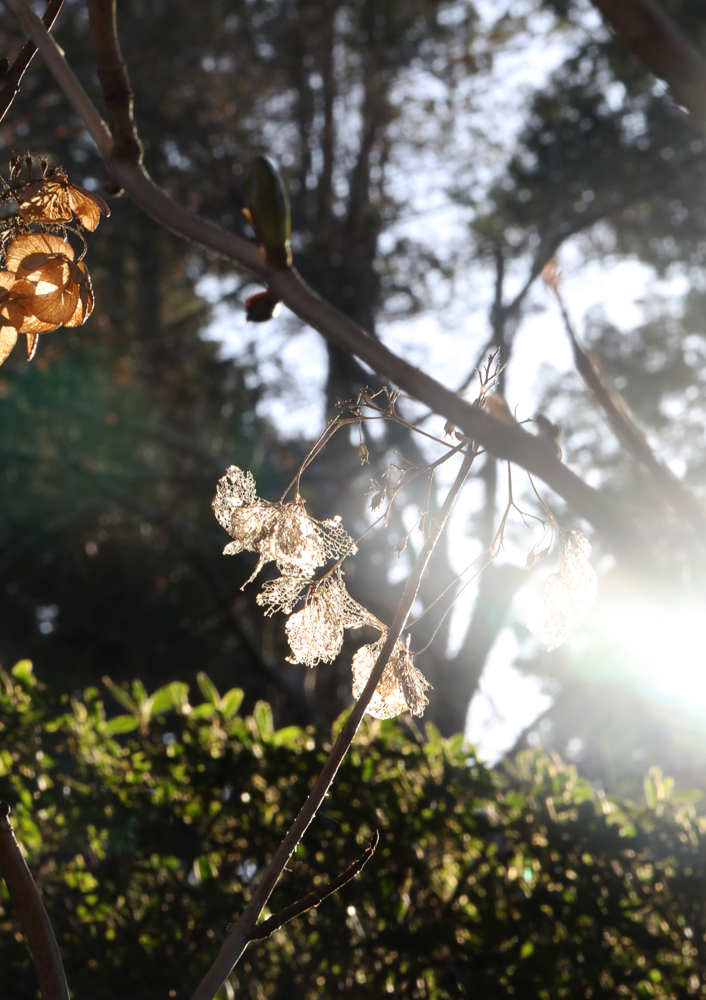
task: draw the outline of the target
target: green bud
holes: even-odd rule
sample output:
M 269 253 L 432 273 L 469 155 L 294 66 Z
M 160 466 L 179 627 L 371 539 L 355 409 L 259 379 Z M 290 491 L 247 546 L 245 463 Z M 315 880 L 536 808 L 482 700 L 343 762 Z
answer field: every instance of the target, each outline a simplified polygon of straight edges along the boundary
M 273 250 L 275 255 L 285 254 L 287 261 L 289 257 L 291 228 L 289 202 L 285 188 L 277 171 L 269 160 L 263 156 L 257 156 L 253 161 L 246 186 L 245 197 L 247 209 L 246 214 L 260 242 L 269 255 Z

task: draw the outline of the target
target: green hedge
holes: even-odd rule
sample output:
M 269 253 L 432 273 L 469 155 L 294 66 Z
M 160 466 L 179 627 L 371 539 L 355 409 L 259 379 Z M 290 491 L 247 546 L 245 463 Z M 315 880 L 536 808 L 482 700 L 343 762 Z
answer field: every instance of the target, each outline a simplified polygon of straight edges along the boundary
M 359 877 L 319 907 L 249 948 L 231 980 L 237 996 L 252 998 L 424 997 L 678 997 L 700 993 L 705 962 L 706 824 L 695 816 L 692 793 L 676 793 L 655 770 L 646 781 L 648 807 L 607 801 L 558 758 L 524 753 L 509 770 L 491 772 L 476 761 L 460 736 L 444 741 L 430 725 L 424 734 L 409 724 L 366 722 L 333 789 L 271 900 L 278 910 L 336 875 L 358 857 L 376 827 L 382 836 L 377 852 Z M 124 713 L 108 720 L 97 689 L 88 689 L 81 700 L 54 696 L 38 685 L 26 660 L 0 676 L 0 796 L 13 806 L 12 818 L 46 901 L 61 947 L 74 1000 L 188 998 L 225 937 L 227 925 L 242 911 L 255 880 L 299 808 L 327 753 L 326 739 L 295 727 L 274 731 L 269 707 L 261 702 L 247 719 L 238 714 L 241 694 L 236 688 L 221 697 L 205 675 L 199 676 L 203 701 L 192 708 L 186 684 L 174 683 L 149 696 L 138 680 L 129 691 L 110 686 Z M 4 886 L 0 912 L 0 975 L 12 1000 L 37 997 L 36 979 Z

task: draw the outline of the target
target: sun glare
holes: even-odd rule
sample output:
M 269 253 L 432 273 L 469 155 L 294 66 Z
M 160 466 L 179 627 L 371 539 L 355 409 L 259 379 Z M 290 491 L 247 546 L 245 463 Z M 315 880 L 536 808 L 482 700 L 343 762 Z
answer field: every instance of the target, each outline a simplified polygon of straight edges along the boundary
M 635 610 L 621 616 L 615 627 L 621 634 L 621 644 L 637 663 L 640 673 L 654 691 L 680 702 L 684 706 L 700 713 L 706 713 L 706 667 L 704 652 L 704 608 L 692 606 L 683 608 Z

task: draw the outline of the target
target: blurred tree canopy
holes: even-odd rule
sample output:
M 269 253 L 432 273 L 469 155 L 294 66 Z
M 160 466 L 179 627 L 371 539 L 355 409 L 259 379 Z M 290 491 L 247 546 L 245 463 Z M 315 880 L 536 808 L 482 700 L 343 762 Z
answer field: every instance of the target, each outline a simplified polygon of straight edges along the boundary
M 358 856 L 376 828 L 382 838 L 375 854 L 356 881 L 263 941 L 252 943 L 223 993 L 277 998 L 401 996 L 410 998 L 620 996 L 640 998 L 698 995 L 705 968 L 706 825 L 693 812 L 699 793 L 678 791 L 654 768 L 645 782 L 646 807 L 600 794 L 555 756 L 525 751 L 509 771 L 489 771 L 479 764 L 459 735 L 445 740 L 430 723 L 423 734 L 410 724 L 367 722 L 325 805 L 294 856 L 272 903 L 278 909 L 328 881 Z M 188 685 L 175 681 L 148 695 L 142 683 L 112 689 L 124 713 L 109 720 L 97 689 L 71 700 L 38 686 L 27 660 L 0 674 L 3 748 L 0 752 L 0 797 L 16 803 L 12 816 L 62 946 L 68 980 L 75 1000 L 144 1000 L 158 994 L 186 999 L 217 950 L 233 917 L 242 910 L 254 882 L 298 809 L 326 752 L 311 729 L 274 727 L 270 707 L 261 701 L 245 716 L 238 688 L 221 694 L 204 674 L 198 676 L 203 701 L 192 707 Z M 18 1000 L 37 996 L 34 972 L 6 896 L 0 894 L 3 975 Z

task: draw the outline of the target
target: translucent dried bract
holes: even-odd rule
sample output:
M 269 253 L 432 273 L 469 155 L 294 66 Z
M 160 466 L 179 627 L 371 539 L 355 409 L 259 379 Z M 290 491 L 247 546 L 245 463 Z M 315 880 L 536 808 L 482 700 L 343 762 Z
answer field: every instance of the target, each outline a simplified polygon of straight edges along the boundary
M 0 365 L 6 359 L 21 333 L 27 336 L 28 356 L 32 357 L 36 351 L 39 335 L 56 329 L 60 326 L 74 327 L 83 324 L 93 310 L 94 298 L 90 277 L 84 263 L 75 259 L 74 250 L 66 240 L 65 229 L 75 219 L 87 229 L 94 230 L 102 214 L 110 215 L 108 207 L 100 197 L 69 183 L 66 173 L 60 167 L 49 167 L 44 157 L 38 162 L 27 154 L 12 157 L 9 183 L 2 182 L 3 190 L 0 194 L 0 228 L 4 241 L 12 235 L 8 245 L 1 248 L 5 258 L 5 269 L 0 271 Z M 29 179 L 23 180 L 21 174 L 26 169 Z M 36 167 L 41 166 L 41 176 L 37 177 Z M 61 230 L 61 237 L 52 230 Z
M 287 615 L 292 613 L 302 597 L 304 590 L 310 586 L 311 578 L 298 574 L 284 576 L 265 582 L 256 599 L 257 604 L 265 608 L 264 614 L 269 617 L 279 611 Z
M 97 195 L 69 182 L 66 174 L 59 170 L 50 168 L 45 176 L 18 189 L 16 196 L 19 204 L 18 214 L 26 222 L 52 223 L 71 222 L 74 217 L 88 230 L 95 231 L 102 215 L 110 216 L 110 210 L 105 201 Z
M 225 554 L 235 554 L 243 550 L 257 552 L 260 557 L 251 581 L 267 562 L 275 562 L 282 575 L 301 575 L 311 578 L 317 568 L 324 566 L 327 560 L 354 553 L 357 549 L 338 518 L 321 522 L 308 517 L 303 500 L 287 503 L 271 503 L 258 497 L 255 491 L 255 482 L 251 474 L 231 466 L 219 483 L 213 506 L 217 519 L 235 540 L 224 549 Z
M 306 597 L 306 603 L 303 609 L 291 615 L 285 628 L 293 656 L 287 658 L 289 662 L 300 663 L 313 667 L 320 662 L 332 662 L 340 652 L 343 641 L 344 629 L 360 627 L 365 624 L 372 624 L 376 621 L 365 609 L 351 598 L 345 587 L 339 571 L 312 587 Z
M 257 501 L 255 480 L 250 472 L 245 472 L 234 465 L 227 469 L 226 475 L 219 480 L 217 487 L 217 492 L 212 505 L 217 520 L 226 531 L 230 532 L 232 514 L 235 509 L 253 504 Z
M 432 687 L 424 676 L 413 664 L 409 649 L 398 640 L 366 711 L 374 717 L 381 719 L 390 719 L 407 711 L 416 716 L 421 716 L 428 702 L 425 692 Z M 364 689 L 372 671 L 385 639 L 384 635 L 374 644 L 363 646 L 356 652 L 352 662 L 353 684 L 353 695 L 357 699 Z
M 597 577 L 589 562 L 591 545 L 581 532 L 572 531 L 566 541 L 559 571 L 548 578 L 544 587 L 544 612 L 526 624 L 530 632 L 551 650 L 557 647 L 577 631 L 594 603 L 597 587 Z

